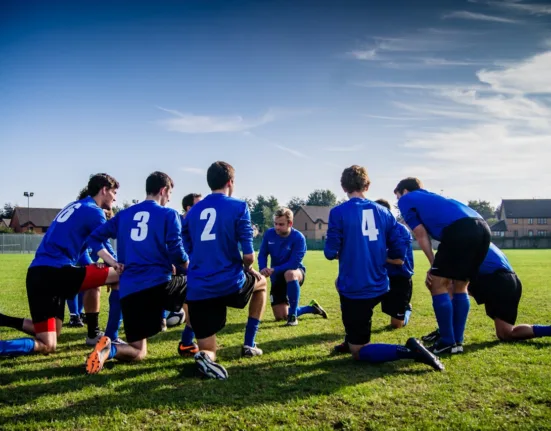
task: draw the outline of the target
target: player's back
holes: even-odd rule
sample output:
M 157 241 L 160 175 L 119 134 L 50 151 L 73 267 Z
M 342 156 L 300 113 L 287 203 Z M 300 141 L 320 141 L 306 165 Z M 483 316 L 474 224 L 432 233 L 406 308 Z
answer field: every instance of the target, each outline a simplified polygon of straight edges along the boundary
M 504 253 L 496 246 L 492 243 L 491 243 L 486 256 L 482 264 L 479 269 L 478 273 L 484 275 L 493 273 L 497 271 L 505 271 L 514 272 L 513 269 Z
M 90 233 L 98 226 L 105 222 L 106 218 L 104 212 L 91 197 L 87 197 L 81 200 L 73 202 L 68 205 L 61 211 L 57 215 L 50 226 L 37 250 L 36 254 L 31 266 L 45 266 L 60 267 L 70 265 L 76 265 L 82 253 L 85 249 L 85 242 Z
M 330 249 L 338 247 L 339 273 L 337 283 L 340 293 L 349 298 L 369 298 L 378 296 L 388 291 L 388 279 L 385 265 L 387 257 L 387 248 L 391 248 L 389 255 L 393 253 L 400 242 L 395 219 L 387 209 L 367 199 L 353 198 L 332 209 L 330 214 L 329 227 L 326 245 L 326 256 L 330 258 Z M 342 239 L 339 247 L 336 241 L 336 235 Z
M 152 200 L 145 200 L 118 213 L 113 220 L 117 230 L 117 252 L 120 262 L 124 264 L 124 270 L 120 279 L 121 297 L 140 290 L 153 287 L 169 280 L 172 274 L 172 263 L 178 264 L 179 256 L 185 256 L 182 245 L 180 216 L 175 210 L 164 207 Z
M 437 240 L 441 240 L 442 234 L 442 230 L 457 220 L 465 218 L 482 218 L 475 210 L 460 202 L 422 189 L 407 193 L 398 200 L 398 207 L 407 224 L 413 229 L 420 223 L 422 223 L 430 235 Z
M 198 300 L 228 295 L 236 291 L 243 284 L 245 277 L 239 243 L 246 254 L 252 253 L 252 229 L 248 207 L 246 202 L 232 198 L 220 193 L 212 193 L 194 205 L 186 215 L 183 226 L 183 236 L 185 248 L 192 256 L 188 270 L 188 300 Z

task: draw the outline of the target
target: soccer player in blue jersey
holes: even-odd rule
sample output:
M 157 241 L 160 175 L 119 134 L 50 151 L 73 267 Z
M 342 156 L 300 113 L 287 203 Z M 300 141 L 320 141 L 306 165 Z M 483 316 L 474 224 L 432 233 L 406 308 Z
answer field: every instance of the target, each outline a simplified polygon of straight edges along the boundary
M 242 309 L 249 303 L 249 317 L 246 327 L 244 344 L 241 353 L 245 357 L 261 355 L 263 351 L 256 346 L 255 339 L 266 303 L 266 278 L 253 268 L 255 257 L 253 247 L 253 231 L 247 202 L 231 198 L 234 188 L 234 168 L 226 162 L 219 161 L 212 164 L 207 170 L 207 181 L 212 193 L 193 206 L 185 216 L 183 226 L 183 235 L 184 245 L 191 257 L 188 272 L 188 290 L 187 303 L 192 326 L 197 338 L 199 349 L 195 359 L 199 372 L 209 378 L 226 379 L 228 374 L 224 367 L 216 363 L 216 335 L 226 324 L 227 307 Z
M 394 191 L 398 201 L 398 206 L 405 221 L 413 232 L 418 243 L 428 259 L 431 266 L 427 274 L 426 284 L 432 294 L 433 306 L 441 337 L 431 348 L 434 353 L 458 353 L 463 351 L 464 334 L 470 306 L 468 295 L 468 283 L 477 273 L 488 251 L 491 235 L 490 230 L 484 219 L 474 210 L 459 202 L 425 190 L 420 180 L 416 178 L 407 178 L 400 181 Z M 430 237 L 440 242 L 436 255 L 434 254 Z M 449 297 L 448 290 L 453 283 L 453 300 Z
M 397 329 L 401 328 L 407 324 L 411 314 L 412 280 L 414 266 L 412 240 L 412 236 L 408 229 L 401 223 L 397 223 L 397 227 L 403 240 L 406 245 L 407 249 L 404 259 L 387 259 L 386 267 L 389 278 L 389 292 L 386 294 L 381 303 L 381 308 L 383 312 L 391 317 L 390 327 Z M 377 199 L 376 203 L 385 207 L 390 211 L 390 203 L 384 199 Z
M 486 313 L 494 322 L 497 337 L 502 341 L 508 341 L 525 340 L 534 338 L 551 336 L 551 326 L 520 324 L 515 326 L 518 311 L 518 307 L 522 293 L 522 284 L 505 255 L 495 244 L 491 243 L 487 255 L 478 272 L 469 285 L 469 293 L 476 301 L 478 305 L 485 305 Z M 428 342 L 435 342 L 440 338 L 440 334 L 437 330 L 422 338 Z
M 93 265 L 82 267 L 75 266 L 86 245 L 86 239 L 91 232 L 106 221 L 104 210 L 110 210 L 116 199 L 116 194 L 119 184 L 114 178 L 106 174 L 98 174 L 91 177 L 88 183 L 86 198 L 73 202 L 67 206 L 57 215 L 44 237 L 28 270 L 26 281 L 28 301 L 32 318 L 33 332 L 28 331 L 30 322 L 26 319 L 14 319 L 17 321 L 3 322 L 0 318 L 0 325 L 5 323 L 29 333 L 34 332 L 36 338 L 26 338 L 14 340 L 0 341 L 0 356 L 16 356 L 30 354 L 34 352 L 48 354 L 55 351 L 58 337 L 61 331 L 66 299 L 73 297 L 79 292 L 118 282 L 119 276 L 115 269 Z
M 413 359 L 431 366 L 436 370 L 442 370 L 443 366 L 435 355 L 431 353 L 416 339 L 410 337 L 405 346 L 386 344 L 370 344 L 373 309 L 379 304 L 389 290 L 389 283 L 386 267 L 387 258 L 405 260 L 406 247 L 394 217 L 387 209 L 366 198 L 365 194 L 368 190 L 370 183 L 366 168 L 354 165 L 342 171 L 341 185 L 350 200 L 331 209 L 324 253 L 326 258 L 330 260 L 339 259 L 339 269 L 336 286 L 339 293 L 343 322 L 346 334 L 345 340 L 354 359 L 374 363 L 386 362 L 401 359 Z
M 119 284 L 120 300 L 126 337 L 128 344 L 113 344 L 108 336 L 101 337 L 86 362 L 86 373 L 93 374 L 100 372 L 106 360 L 113 358 L 126 361 L 139 361 L 147 356 L 147 339 L 161 332 L 164 309 L 181 309 L 185 298 L 186 278 L 182 275 L 172 275 L 174 265 L 186 267 L 189 259 L 182 246 L 180 215 L 174 210 L 164 207 L 170 200 L 174 183 L 166 173 L 154 172 L 146 179 L 146 190 L 147 196 L 145 200 L 117 213 L 113 218 L 93 232 L 89 238 L 89 243 L 92 248 L 106 263 L 115 267 L 122 265 L 124 269 L 121 275 Z M 116 236 L 118 261 L 104 248 L 105 240 Z
M 258 255 L 260 273 L 271 280 L 270 299 L 273 313 L 276 321 L 287 319 L 287 326 L 298 326 L 298 317 L 304 314 L 317 314 L 327 319 L 327 312 L 313 299 L 308 306 L 299 307 L 300 289 L 305 279 L 306 270 L 302 262 L 307 250 L 305 237 L 302 233 L 293 228 L 293 212 L 288 208 L 279 208 L 274 215 L 274 227 L 265 232 Z M 268 256 L 272 258 L 268 268 Z

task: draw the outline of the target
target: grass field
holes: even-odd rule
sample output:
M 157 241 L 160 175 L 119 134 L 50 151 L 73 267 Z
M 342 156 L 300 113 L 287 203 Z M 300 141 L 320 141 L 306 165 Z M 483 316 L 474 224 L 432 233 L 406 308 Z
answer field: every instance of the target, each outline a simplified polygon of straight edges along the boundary
M 230 377 L 226 382 L 196 379 L 193 359 L 182 360 L 175 352 L 181 331 L 172 329 L 151 339 L 148 356 L 143 363 L 129 365 L 111 361 L 99 375 L 86 376 L 83 364 L 89 350 L 84 344 L 85 329 L 64 329 L 55 355 L 0 360 L 0 429 L 7 429 L 198 429 L 493 429 L 551 429 L 551 339 L 540 339 L 510 344 L 499 343 L 494 334 L 493 323 L 473 301 L 467 329 L 465 354 L 442 359 L 447 369 L 440 374 L 427 367 L 407 360 L 376 366 L 355 362 L 348 356 L 331 356 L 331 348 L 344 337 L 337 296 L 333 284 L 337 269 L 336 263 L 326 262 L 321 252 L 310 252 L 306 258 L 307 281 L 302 290 L 302 304 L 314 297 L 331 313 L 329 321 L 314 317 L 303 317 L 298 327 L 288 328 L 274 322 L 268 309 L 257 340 L 265 355 L 251 359 L 239 359 L 247 313 L 231 310 L 227 327 L 219 335 L 219 361 L 227 367 Z M 525 286 L 519 312 L 519 323 L 551 323 L 551 249 L 506 252 Z M 413 315 L 409 326 L 395 332 L 388 329 L 388 317 L 375 311 L 372 342 L 404 343 L 409 336 L 419 337 L 435 328 L 430 297 L 422 283 L 427 264 L 423 256 L 416 251 L 417 273 L 414 279 Z M 0 311 L 13 315 L 28 315 L 25 289 L 25 274 L 31 255 L 0 255 Z M 0 339 L 20 337 L 16 331 L 0 328 Z M 100 317 L 103 327 L 107 316 L 105 299 Z

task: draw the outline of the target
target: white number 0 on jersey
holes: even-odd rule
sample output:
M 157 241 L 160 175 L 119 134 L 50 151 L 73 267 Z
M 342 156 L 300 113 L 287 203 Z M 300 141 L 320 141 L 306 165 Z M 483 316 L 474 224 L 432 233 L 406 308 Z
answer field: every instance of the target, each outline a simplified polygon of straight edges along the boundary
M 132 240 L 137 241 L 143 241 L 147 237 L 148 231 L 148 227 L 147 223 L 150 217 L 150 213 L 146 211 L 141 211 L 134 214 L 133 220 L 138 222 L 136 228 L 131 229 L 131 233 L 130 236 Z
M 213 208 L 206 208 L 201 212 L 200 217 L 201 220 L 207 220 L 206 224 L 201 235 L 201 241 L 210 241 L 216 239 L 216 234 L 211 232 L 215 222 L 216 218 L 216 210 Z
M 362 223 L 362 234 L 368 237 L 370 241 L 377 241 L 379 232 L 376 226 L 373 209 L 367 209 L 363 210 Z

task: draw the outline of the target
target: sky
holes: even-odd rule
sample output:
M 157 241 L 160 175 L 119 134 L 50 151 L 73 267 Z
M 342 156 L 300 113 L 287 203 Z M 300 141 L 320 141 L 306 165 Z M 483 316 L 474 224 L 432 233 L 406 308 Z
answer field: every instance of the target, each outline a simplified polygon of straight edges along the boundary
M 179 210 L 181 197 L 190 192 L 209 193 L 205 171 L 214 160 L 226 160 L 236 168 L 235 197 L 276 196 L 282 205 L 294 196 L 305 198 L 313 189 L 330 189 L 343 199 L 340 177 L 343 169 L 355 163 L 367 167 L 371 180 L 370 199 L 385 198 L 394 203 L 393 189 L 401 178 L 414 175 L 424 181 L 425 188 L 464 201 L 481 198 L 496 205 L 504 198 L 551 198 L 551 4 L 534 0 L 389 0 L 382 2 L 347 0 L 254 0 L 60 1 L 5 1 L 0 6 L 0 201 L 26 206 L 25 190 L 35 193 L 30 203 L 33 207 L 61 207 L 72 201 L 94 172 L 108 172 L 120 182 L 118 203 L 145 198 L 145 178 L 156 169 L 168 173 L 176 183 L 171 206 Z

